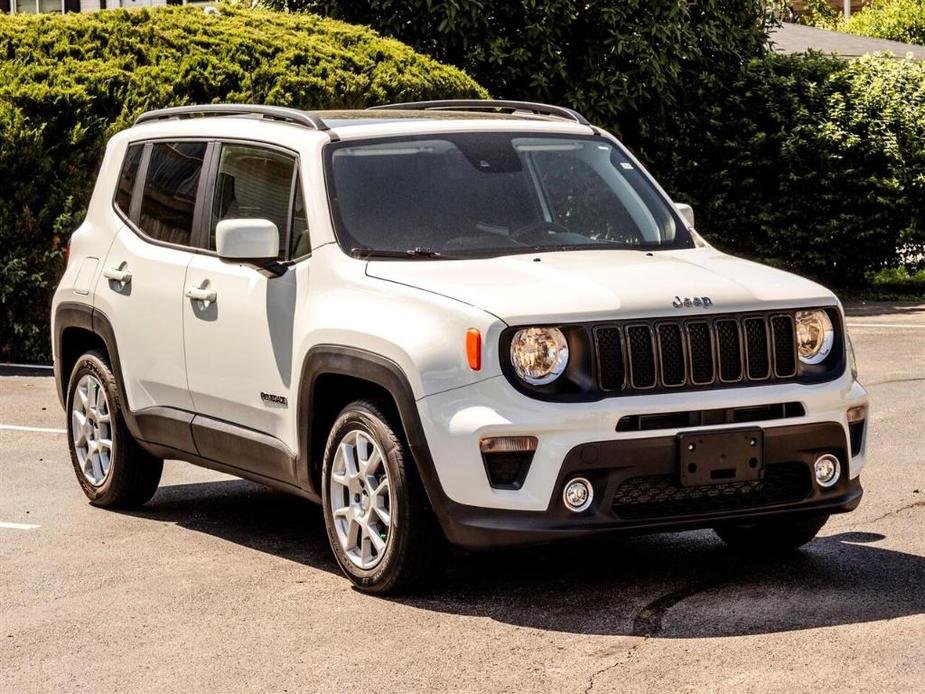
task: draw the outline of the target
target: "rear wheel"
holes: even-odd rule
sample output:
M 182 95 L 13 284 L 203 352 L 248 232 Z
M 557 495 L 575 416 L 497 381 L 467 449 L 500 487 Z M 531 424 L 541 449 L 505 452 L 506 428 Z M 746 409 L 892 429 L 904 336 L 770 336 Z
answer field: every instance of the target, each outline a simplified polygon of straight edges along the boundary
M 145 504 L 157 490 L 162 471 L 163 461 L 150 455 L 139 446 L 126 427 L 115 379 L 105 355 L 95 350 L 84 354 L 76 362 L 69 382 L 67 400 L 69 447 L 73 466 L 79 482 L 85 494 L 94 505 L 105 507 L 129 507 Z
M 727 524 L 715 527 L 714 532 L 731 548 L 738 551 L 756 554 L 779 553 L 792 551 L 811 541 L 823 527 L 829 518 L 828 514 L 821 514 L 788 519 L 767 520 L 750 523 Z
M 409 452 L 382 402 L 356 401 L 345 407 L 334 424 L 326 446 L 323 466 L 322 489 L 325 523 L 330 544 L 341 569 L 360 590 L 372 593 L 394 593 L 423 585 L 440 568 L 441 556 L 437 551 L 443 544 L 439 529 L 426 504 L 426 498 Z

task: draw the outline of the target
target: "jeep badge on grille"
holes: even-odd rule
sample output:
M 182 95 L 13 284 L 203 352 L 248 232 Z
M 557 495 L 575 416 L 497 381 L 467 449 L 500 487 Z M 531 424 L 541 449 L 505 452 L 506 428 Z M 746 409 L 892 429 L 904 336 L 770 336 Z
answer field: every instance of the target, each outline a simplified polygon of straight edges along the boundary
M 685 297 L 675 296 L 672 305 L 676 308 L 686 308 L 701 307 L 708 308 L 712 306 L 712 301 L 708 296 L 698 297 Z

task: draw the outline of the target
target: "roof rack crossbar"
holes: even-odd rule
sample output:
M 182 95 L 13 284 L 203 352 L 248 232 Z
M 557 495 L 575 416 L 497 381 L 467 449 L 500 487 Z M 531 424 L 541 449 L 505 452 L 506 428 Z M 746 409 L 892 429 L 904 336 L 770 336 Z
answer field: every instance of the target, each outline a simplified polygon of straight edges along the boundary
M 583 125 L 590 125 L 589 121 L 579 113 L 569 108 L 539 103 L 522 101 L 481 99 L 455 99 L 451 100 L 420 101 L 371 106 L 368 110 L 482 110 L 504 110 L 512 112 L 525 111 L 539 115 L 555 117 L 573 121 Z
M 135 125 L 163 120 L 209 116 L 236 116 L 253 115 L 272 120 L 287 122 L 321 131 L 330 130 L 320 117 L 312 113 L 292 108 L 276 106 L 240 104 L 207 104 L 173 107 L 145 112 L 136 119 Z

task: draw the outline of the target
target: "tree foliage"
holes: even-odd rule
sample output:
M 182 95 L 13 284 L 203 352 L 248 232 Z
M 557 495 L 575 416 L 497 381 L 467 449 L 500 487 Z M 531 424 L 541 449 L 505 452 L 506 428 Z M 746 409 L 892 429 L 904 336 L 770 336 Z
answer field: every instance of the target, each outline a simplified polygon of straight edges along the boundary
M 201 8 L 165 8 L 50 16 L 0 16 L 0 178 L 5 184 L 0 195 L 0 360 L 48 360 L 49 295 L 61 272 L 68 238 L 83 216 L 107 138 L 148 109 L 193 103 L 248 102 L 298 106 L 303 108 L 360 107 L 380 102 L 452 96 L 477 97 L 485 93 L 476 83 L 457 70 L 415 53 L 411 48 L 366 29 L 314 16 L 295 16 L 223 6 L 219 14 L 205 14 Z

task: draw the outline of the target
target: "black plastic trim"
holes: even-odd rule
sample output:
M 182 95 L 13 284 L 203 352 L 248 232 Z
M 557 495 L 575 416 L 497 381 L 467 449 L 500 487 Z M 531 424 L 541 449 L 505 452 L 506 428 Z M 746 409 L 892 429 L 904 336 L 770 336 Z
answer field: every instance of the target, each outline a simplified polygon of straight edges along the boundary
M 571 450 L 563 462 L 547 508 L 543 511 L 516 511 L 467 506 L 450 501 L 442 511 L 445 517 L 443 525 L 449 539 L 456 544 L 473 549 L 539 544 L 597 534 L 636 534 L 707 528 L 723 523 L 808 514 L 848 512 L 857 507 L 863 494 L 859 479 L 848 479 L 847 474 L 832 488 L 824 489 L 814 485 L 808 496 L 800 501 L 735 510 L 641 520 L 625 520 L 614 515 L 611 509 L 612 498 L 622 481 L 640 475 L 678 474 L 678 436 L 658 436 L 583 444 Z M 807 465 L 822 451 L 836 453 L 847 471 L 848 442 L 842 425 L 835 422 L 764 428 L 766 462 L 800 461 Z M 593 504 L 586 512 L 572 514 L 560 501 L 565 482 L 575 476 L 581 476 L 591 481 L 595 489 Z
M 301 372 L 297 417 L 299 437 L 298 470 L 300 486 L 317 497 L 321 495 L 311 479 L 312 464 L 310 445 L 312 438 L 312 397 L 317 379 L 323 374 L 337 374 L 365 380 L 382 387 L 391 394 L 398 411 L 405 436 L 429 501 L 445 532 L 449 536 L 450 523 L 446 510 L 450 503 L 440 484 L 422 425 L 413 391 L 407 378 L 400 366 L 393 361 L 371 352 L 353 347 L 323 343 L 314 347 L 307 353 Z

